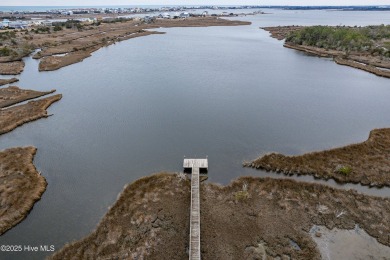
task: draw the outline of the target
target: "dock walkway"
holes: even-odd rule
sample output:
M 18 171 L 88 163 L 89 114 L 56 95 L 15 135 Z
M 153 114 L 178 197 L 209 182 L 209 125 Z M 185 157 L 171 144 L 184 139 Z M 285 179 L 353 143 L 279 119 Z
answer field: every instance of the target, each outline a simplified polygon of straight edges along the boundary
M 190 235 L 189 258 L 191 260 L 201 260 L 200 249 L 200 204 L 199 183 L 199 179 L 200 169 L 208 169 L 208 159 L 184 159 L 183 167 L 186 169 L 191 169 L 192 176 L 191 179 L 191 196 L 190 219 Z

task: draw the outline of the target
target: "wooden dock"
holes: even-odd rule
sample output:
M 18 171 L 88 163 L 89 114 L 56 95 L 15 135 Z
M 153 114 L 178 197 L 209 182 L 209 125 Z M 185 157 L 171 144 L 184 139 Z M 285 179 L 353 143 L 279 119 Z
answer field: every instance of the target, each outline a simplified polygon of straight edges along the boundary
M 191 195 L 190 218 L 190 232 L 189 255 L 189 260 L 201 260 L 200 247 L 200 205 L 199 182 L 199 176 L 201 168 L 207 170 L 208 166 L 208 159 L 184 159 L 183 167 L 186 169 L 191 169 L 192 176 L 191 179 Z

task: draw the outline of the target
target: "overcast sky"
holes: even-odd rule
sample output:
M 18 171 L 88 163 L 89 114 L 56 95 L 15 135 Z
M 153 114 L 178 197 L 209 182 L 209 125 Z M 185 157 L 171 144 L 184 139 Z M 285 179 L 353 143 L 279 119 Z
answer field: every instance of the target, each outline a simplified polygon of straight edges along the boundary
M 341 1 L 337 0 L 67 0 L 69 1 L 63 0 L 0 0 L 0 6 L 79 6 L 116 5 L 390 5 L 390 0 L 345 0 Z

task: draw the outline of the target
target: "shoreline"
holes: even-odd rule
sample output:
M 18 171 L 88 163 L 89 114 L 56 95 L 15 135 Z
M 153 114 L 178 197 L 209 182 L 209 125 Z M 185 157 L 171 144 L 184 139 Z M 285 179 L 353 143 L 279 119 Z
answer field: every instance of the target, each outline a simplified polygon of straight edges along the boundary
M 375 129 L 371 131 L 367 140 L 363 142 L 323 151 L 311 152 L 301 155 L 291 156 L 287 156 L 277 153 L 272 153 L 264 155 L 253 161 L 243 164 L 244 167 L 250 167 L 267 171 L 270 171 L 287 175 L 310 175 L 315 178 L 327 180 L 332 179 L 339 183 L 350 183 L 373 187 L 390 187 L 390 163 L 388 159 L 390 155 L 390 128 L 385 128 L 381 129 Z
M 1 235 L 25 219 L 33 207 L 35 203 L 39 200 L 46 189 L 47 184 L 46 180 L 36 169 L 33 163 L 34 156 L 38 150 L 34 147 L 26 147 L 10 148 L 0 152 L 0 164 L 2 168 L 0 171 L 0 198 L 2 207 L 0 209 L 0 235 Z
M 115 28 L 110 28 L 107 26 L 104 28 L 95 28 L 96 32 L 88 32 L 88 34 L 84 35 L 80 32 L 81 38 L 74 37 L 71 41 L 76 41 L 72 44 L 67 43 L 70 41 L 63 42 L 57 41 L 56 47 L 43 46 L 41 51 L 32 57 L 36 59 L 40 58 L 39 71 L 49 71 L 56 70 L 69 65 L 83 61 L 86 58 L 90 57 L 92 53 L 100 49 L 111 45 L 117 42 L 139 37 L 155 34 L 164 34 L 163 32 L 151 31 L 144 31 L 157 28 L 190 27 L 230 26 L 248 25 L 252 23 L 249 22 L 234 21 L 218 18 L 208 17 L 206 18 L 189 18 L 182 20 L 157 20 L 152 23 L 145 23 L 141 24 L 137 22 L 131 21 L 120 23 L 114 23 Z M 61 55 L 66 54 L 63 56 L 52 56 L 55 55 Z
M 99 49 L 116 43 L 117 42 L 137 37 L 145 36 L 153 34 L 162 34 L 162 32 L 150 31 L 145 31 L 157 28 L 186 27 L 232 26 L 247 25 L 252 24 L 250 22 L 231 20 L 211 16 L 209 17 L 192 17 L 184 19 L 162 19 L 158 18 L 150 21 L 146 21 L 139 18 L 130 18 L 122 20 L 118 19 L 111 22 L 99 22 L 88 24 L 81 24 L 70 21 L 67 25 L 71 28 L 61 26 L 49 27 L 37 27 L 32 29 L 3 33 L 5 38 L 5 43 L 12 47 L 2 48 L 3 52 L 7 52 L 7 56 L 0 57 L 0 75 L 15 75 L 19 74 L 23 71 L 24 67 L 23 57 L 30 56 L 35 50 L 41 49 L 31 57 L 35 59 L 41 59 L 39 66 L 39 71 L 49 71 L 56 70 L 69 65 L 80 62 L 91 55 L 91 53 Z
M 21 147 L 9 148 L 0 152 L 0 236 L 26 218 L 33 207 L 36 201 L 40 200 L 41 196 L 45 192 L 47 184 L 46 179 L 38 172 L 33 163 L 37 148 L 31 146 L 27 147 Z M 11 86 L 4 88 L 0 88 L 0 135 L 7 133 L 24 124 L 41 118 L 48 117 L 47 112 L 48 107 L 62 98 L 61 94 L 50 96 L 45 98 L 37 99 L 37 98 L 54 93 L 55 89 L 45 92 L 26 89 L 21 89 L 15 86 Z M 19 103 L 27 101 L 27 103 L 19 105 Z
M 14 83 L 19 81 L 20 80 L 16 78 L 13 78 L 9 79 L 0 79 L 0 86 L 1 86 Z
M 46 109 L 52 104 L 58 101 L 62 98 L 62 94 L 57 94 L 49 97 L 36 100 L 30 101 L 26 104 L 16 106 L 0 110 L 0 135 L 4 134 L 11 131 L 16 128 L 26 123 L 34 121 L 39 119 L 48 117 L 47 111 Z
M 19 87 L 15 86 L 10 86 L 6 88 L 0 88 L 0 108 L 4 108 L 7 107 L 26 101 L 47 95 L 54 93 L 56 90 L 45 91 L 45 92 L 26 89 L 20 89 Z
M 163 34 L 162 32 L 146 31 L 144 30 L 163 27 L 200 27 L 215 26 L 238 25 L 251 24 L 247 22 L 233 21 L 215 18 L 190 19 L 173 21 L 158 21 L 153 24 L 142 24 L 131 22 L 105 25 L 106 31 L 99 28 L 97 32 L 92 33 L 83 31 L 76 31 L 70 40 L 67 33 L 62 34 L 63 39 L 59 41 L 58 36 L 61 32 L 54 35 L 46 35 L 38 39 L 37 46 L 43 49 L 32 57 L 36 59 L 41 58 L 39 65 L 39 71 L 52 71 L 76 63 L 80 62 L 91 55 L 91 53 L 103 47 L 108 46 L 117 42 L 137 37 L 155 34 Z M 53 93 L 55 90 L 43 92 L 21 89 L 15 86 L 0 89 L 0 135 L 7 133 L 22 125 L 39 119 L 48 117 L 47 109 L 52 103 L 59 101 L 63 96 L 59 94 L 36 100 L 36 98 Z M 22 54 L 14 52 L 15 55 L 0 58 L 0 74 L 20 74 L 24 68 L 24 62 L 20 60 Z M 1 85 L 8 84 L 18 81 L 15 77 L 11 79 L 0 79 Z M 26 36 L 20 32 L 18 36 L 23 38 L 33 40 L 33 36 Z M 0 186 L 0 192 L 4 193 L 7 188 Z M 32 99 L 33 100 L 21 105 L 14 105 Z M 17 223 L 26 217 L 28 213 L 28 210 L 26 213 Z M 12 36 L 9 32 L 7 37 L 16 37 L 17 33 Z M 14 42 L 23 45 L 19 39 Z M 45 41 L 49 39 L 54 40 L 50 43 Z M 0 215 L 0 221 L 6 221 Z M 66 55 L 54 56 L 52 55 L 64 54 Z M 72 41 L 76 41 L 76 43 L 70 44 Z M 22 55 L 30 55 L 31 52 Z M 64 45 L 58 46 L 59 42 Z M 38 37 L 42 36 L 38 32 Z M 4 166 L 0 161 L 0 166 Z M 94 38 L 98 34 L 98 38 Z M 12 224 L 7 230 L 13 226 Z
M 366 51 L 351 51 L 351 52 L 329 49 L 328 49 L 300 44 L 295 44 L 291 42 L 287 42 L 285 41 L 283 45 L 284 47 L 304 52 L 308 54 L 313 55 L 320 57 L 332 58 L 336 64 L 347 66 L 365 71 L 381 77 L 390 78 L 390 60 L 382 59 L 381 56 L 377 56 L 373 55 Z M 271 37 L 280 40 L 286 39 L 289 34 L 306 28 L 306 26 L 278 26 L 276 27 L 261 27 L 262 30 L 268 31 L 271 35 Z
M 287 48 L 293 49 L 307 53 L 315 56 L 329 58 L 333 58 L 333 60 L 336 64 L 343 65 L 362 70 L 376 75 L 381 77 L 390 78 L 390 71 L 388 70 L 381 69 L 380 66 L 386 69 L 390 67 L 390 63 L 388 64 L 381 64 L 373 62 L 371 63 L 365 59 L 358 58 L 359 56 L 355 57 L 343 58 L 346 53 L 340 51 L 322 50 L 324 49 L 309 46 L 289 44 L 290 43 L 285 43 L 283 46 Z
M 25 64 L 24 61 L 18 60 L 14 61 L 6 62 L 0 62 L 0 75 L 18 75 L 22 73 L 24 69 Z
M 390 209 L 390 199 L 364 195 L 352 190 L 340 190 L 318 184 L 299 182 L 293 180 L 250 177 L 240 177 L 226 186 L 209 183 L 201 183 L 201 239 L 202 259 L 228 259 L 274 257 L 300 259 L 320 259 L 320 252 L 310 233 L 313 225 L 325 226 L 330 229 L 336 228 L 349 230 L 358 225 L 380 243 L 389 247 L 390 243 L 387 236 L 390 231 L 390 217 L 387 213 Z M 95 258 L 136 258 L 161 259 L 162 256 L 180 259 L 188 258 L 189 226 L 190 183 L 177 175 L 168 173 L 161 173 L 155 175 L 144 177 L 126 186 L 114 204 L 107 212 L 93 232 L 84 238 L 66 245 L 52 255 L 50 259 Z

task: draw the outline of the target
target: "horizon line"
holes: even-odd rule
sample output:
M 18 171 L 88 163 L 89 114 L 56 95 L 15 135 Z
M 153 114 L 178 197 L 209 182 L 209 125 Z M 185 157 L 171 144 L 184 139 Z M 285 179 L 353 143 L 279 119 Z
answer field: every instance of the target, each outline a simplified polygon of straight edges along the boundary
M 384 4 L 376 5 L 342 5 L 256 5 L 252 4 L 242 5 L 236 5 L 214 4 L 185 4 L 181 5 L 181 4 L 174 5 L 154 4 L 133 4 L 125 5 L 121 4 L 115 5 L 117 4 L 112 4 L 110 5 L 0 5 L 0 7 L 13 7 L 17 6 L 32 7 L 44 7 L 48 6 L 50 7 L 54 6 L 57 7 L 84 7 L 88 6 L 89 7 L 94 6 L 98 7 L 103 6 L 101 7 L 108 6 L 233 6 L 239 7 L 242 6 L 248 6 L 269 7 L 377 7 L 381 6 L 386 7 L 390 6 L 390 4 L 388 5 L 382 5 Z

